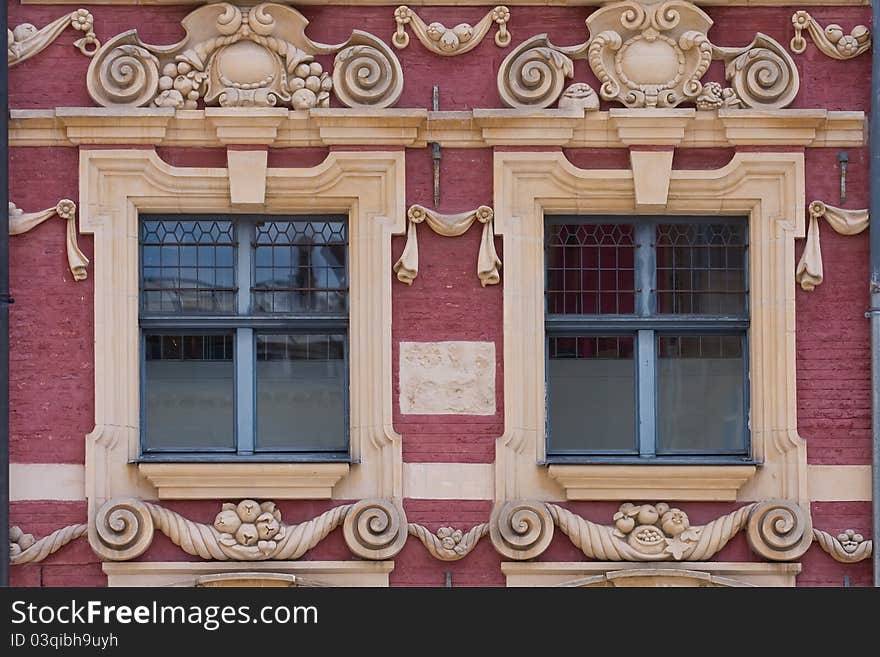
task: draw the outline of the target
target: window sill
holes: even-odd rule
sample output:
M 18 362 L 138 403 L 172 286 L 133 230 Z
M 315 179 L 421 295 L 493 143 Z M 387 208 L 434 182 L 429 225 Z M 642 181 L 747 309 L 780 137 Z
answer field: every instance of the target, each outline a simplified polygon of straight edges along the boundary
M 244 463 L 138 463 L 139 472 L 158 490 L 158 499 L 233 499 L 246 498 L 269 499 L 331 499 L 333 487 L 349 472 L 349 463 L 279 463 L 252 462 Z
M 564 488 L 567 500 L 621 500 L 704 501 L 736 501 L 738 490 L 756 474 L 756 465 L 670 465 L 666 464 L 596 465 L 557 464 L 548 466 L 549 475 Z

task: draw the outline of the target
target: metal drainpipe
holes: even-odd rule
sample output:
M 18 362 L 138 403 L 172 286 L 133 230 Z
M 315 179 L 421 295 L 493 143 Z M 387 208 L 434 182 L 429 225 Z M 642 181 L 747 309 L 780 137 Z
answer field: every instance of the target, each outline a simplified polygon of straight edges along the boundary
M 872 371 L 871 375 L 872 389 L 872 536 L 874 548 L 873 553 L 873 581 L 875 587 L 880 587 L 880 525 L 880 222 L 880 157 L 880 48 L 875 41 L 872 52 L 870 142 L 870 251 L 871 273 L 870 287 L 871 305 L 870 315 L 871 327 Z M 880 25 L 880 0 L 874 0 L 872 4 L 872 17 L 874 34 Z
M 9 355 L 9 312 L 8 239 L 9 235 L 8 224 L 8 66 L 0 70 L 0 106 L 3 116 L 0 140 L 0 190 L 0 271 L 0 549 L 3 553 L 0 557 L 0 586 L 7 587 L 9 582 L 9 407 L 8 399 L 9 385 L 8 371 Z M 7 2 L 0 2 L 0 23 L 7 25 Z

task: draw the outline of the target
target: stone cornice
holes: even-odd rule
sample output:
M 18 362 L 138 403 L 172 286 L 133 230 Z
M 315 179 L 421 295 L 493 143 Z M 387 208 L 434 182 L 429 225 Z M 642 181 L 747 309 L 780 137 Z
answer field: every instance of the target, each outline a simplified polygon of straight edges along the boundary
M 381 110 L 323 109 L 292 111 L 282 108 L 250 109 L 209 108 L 204 110 L 105 108 L 57 108 L 53 110 L 12 110 L 9 126 L 10 146 L 144 145 L 221 147 L 231 144 L 260 144 L 277 147 L 348 145 L 423 147 L 430 141 L 447 148 L 470 148 L 497 146 L 552 146 L 570 148 L 618 148 L 636 145 L 656 145 L 690 147 L 773 146 L 820 147 L 860 147 L 866 142 L 865 114 L 860 111 L 829 111 L 821 109 L 751 110 L 637 109 L 615 108 L 608 111 L 484 109 L 434 112 L 421 109 L 385 109 Z

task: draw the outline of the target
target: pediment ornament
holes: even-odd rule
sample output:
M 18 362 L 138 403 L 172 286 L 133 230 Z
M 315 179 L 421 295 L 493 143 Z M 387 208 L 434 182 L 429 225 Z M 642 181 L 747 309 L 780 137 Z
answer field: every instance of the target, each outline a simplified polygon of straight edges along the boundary
M 566 47 L 554 46 L 545 33 L 532 37 L 518 47 L 503 61 L 498 74 L 499 94 L 506 105 L 517 108 L 547 108 L 561 98 L 560 107 L 571 106 L 567 99 L 571 94 L 563 89 L 567 78 L 573 77 L 575 61 L 585 59 L 600 82 L 598 93 L 601 98 L 632 108 L 665 108 L 693 102 L 700 109 L 735 108 L 780 109 L 791 103 L 799 89 L 799 75 L 792 60 L 781 44 L 759 32 L 748 46 L 740 47 L 723 47 L 713 44 L 707 34 L 714 21 L 694 4 L 683 0 L 625 0 L 607 5 L 592 13 L 585 21 L 590 37 L 585 43 Z M 716 82 L 703 83 L 702 79 L 715 59 L 724 62 L 727 88 Z M 592 103 L 585 109 L 598 109 L 598 103 Z M 585 83 L 576 83 L 581 95 Z
M 388 46 L 375 36 L 356 29 L 347 41 L 333 46 L 312 41 L 304 34 L 309 22 L 297 11 L 287 6 L 265 3 L 250 7 L 239 7 L 225 2 L 199 7 L 181 21 L 187 36 L 177 44 L 166 46 L 146 45 L 133 29 L 111 38 L 95 56 L 88 71 L 87 84 L 91 97 L 102 106 L 146 106 L 194 109 L 199 105 L 231 107 L 252 106 L 260 107 L 283 106 L 298 110 L 329 106 L 330 92 L 334 92 L 342 104 L 351 107 L 387 107 L 394 104 L 402 93 L 403 78 L 399 61 Z M 331 75 L 316 58 L 321 55 L 336 55 Z

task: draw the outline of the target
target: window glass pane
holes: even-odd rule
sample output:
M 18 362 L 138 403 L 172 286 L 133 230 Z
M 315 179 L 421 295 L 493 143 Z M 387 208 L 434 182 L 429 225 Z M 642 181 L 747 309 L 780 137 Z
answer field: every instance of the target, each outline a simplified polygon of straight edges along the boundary
M 657 292 L 657 309 L 658 313 L 740 315 L 746 313 L 746 222 L 700 223 L 658 224 L 656 231 Z
M 633 453 L 636 449 L 634 337 L 550 337 L 549 342 L 549 427 L 550 433 L 549 452 L 574 451 L 587 452 L 620 451 Z
M 179 449 L 234 448 L 234 390 L 233 337 L 228 335 L 147 335 L 145 347 L 145 446 L 151 450 L 172 448 Z
M 347 311 L 347 223 L 343 220 L 293 220 L 261 222 L 257 224 L 254 251 L 254 280 L 253 301 L 255 312 L 280 313 L 303 313 L 344 315 Z
M 701 453 L 721 452 L 725 453 L 744 452 L 746 448 L 744 389 L 743 336 L 658 336 L 658 453 L 694 452 Z
M 347 384 L 345 368 L 345 335 L 308 334 L 274 335 L 260 334 L 257 338 L 257 448 L 267 450 L 313 450 L 342 451 L 346 450 L 347 420 L 345 402 L 345 393 Z
M 141 224 L 142 308 L 147 313 L 233 312 L 235 303 L 235 280 L 233 267 L 235 244 L 233 222 L 217 220 L 183 220 L 145 219 Z
M 552 314 L 630 314 L 634 312 L 635 300 L 634 253 L 634 226 L 630 224 L 549 223 L 546 247 L 546 281 L 547 313 Z

